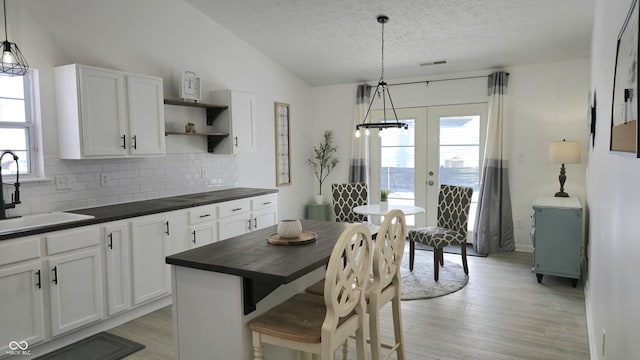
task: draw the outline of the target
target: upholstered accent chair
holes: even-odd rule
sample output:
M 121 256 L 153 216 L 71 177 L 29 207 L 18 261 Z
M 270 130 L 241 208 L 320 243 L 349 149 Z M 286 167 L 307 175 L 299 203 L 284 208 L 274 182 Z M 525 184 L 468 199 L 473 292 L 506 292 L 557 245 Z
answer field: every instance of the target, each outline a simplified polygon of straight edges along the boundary
M 363 205 L 367 205 L 368 191 L 366 183 L 335 183 L 331 185 L 332 192 L 333 208 L 336 222 L 349 222 L 354 223 L 367 221 L 367 216 L 355 213 L 352 209 L 357 206 Z
M 410 242 L 409 265 L 410 270 L 413 271 L 415 252 L 415 244 L 416 242 L 433 247 L 434 261 L 434 279 L 438 282 L 439 268 L 440 265 L 444 265 L 443 248 L 450 245 L 460 245 L 463 264 L 465 274 L 468 274 L 468 267 L 466 253 L 466 246 L 468 219 L 473 189 L 469 187 L 456 186 L 452 185 L 441 185 L 439 194 L 437 223 L 437 227 L 426 227 L 414 229 L 409 231 L 408 238 Z

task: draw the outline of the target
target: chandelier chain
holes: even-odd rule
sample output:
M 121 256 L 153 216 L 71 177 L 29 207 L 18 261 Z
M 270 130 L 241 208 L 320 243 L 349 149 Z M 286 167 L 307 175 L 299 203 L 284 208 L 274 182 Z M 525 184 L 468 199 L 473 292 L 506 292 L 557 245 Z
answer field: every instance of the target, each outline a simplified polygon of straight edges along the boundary
M 381 51 L 381 74 L 380 81 L 383 81 L 384 73 L 384 26 L 385 22 L 383 20 L 382 25 L 382 32 Z
M 7 25 L 6 12 L 6 0 L 3 0 L 3 10 L 4 24 L 5 36 L 5 40 L 8 41 Z

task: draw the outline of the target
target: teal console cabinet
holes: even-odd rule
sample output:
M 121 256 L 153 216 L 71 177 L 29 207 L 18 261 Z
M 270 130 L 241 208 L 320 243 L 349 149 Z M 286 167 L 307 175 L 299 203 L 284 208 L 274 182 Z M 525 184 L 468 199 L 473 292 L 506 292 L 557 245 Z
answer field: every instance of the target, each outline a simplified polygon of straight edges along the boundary
M 544 274 L 553 275 L 572 279 L 572 284 L 575 288 L 580 275 L 582 244 L 582 207 L 577 197 L 567 197 L 569 198 L 540 196 L 535 201 L 533 205 L 533 228 L 531 233 L 534 251 L 532 272 L 536 274 L 539 284 L 542 280 Z

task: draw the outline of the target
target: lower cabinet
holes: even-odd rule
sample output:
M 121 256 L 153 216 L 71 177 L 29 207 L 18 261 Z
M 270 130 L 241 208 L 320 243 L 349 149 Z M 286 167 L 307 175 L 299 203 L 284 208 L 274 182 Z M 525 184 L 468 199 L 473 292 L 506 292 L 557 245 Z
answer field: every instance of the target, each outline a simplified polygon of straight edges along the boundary
M 25 341 L 30 345 L 37 343 L 44 340 L 44 326 L 42 276 L 42 264 L 39 260 L 9 265 L 0 270 L 0 297 L 1 301 L 0 312 L 0 354 L 4 355 L 9 350 L 9 342 L 14 341 L 20 342 Z
M 89 323 L 102 319 L 103 307 L 103 290 L 102 279 L 101 254 L 98 246 L 76 252 L 54 256 L 48 259 L 50 295 L 51 325 L 52 335 L 55 336 Z
M 107 223 L 103 228 L 103 245 L 105 256 L 105 260 L 107 307 L 107 315 L 113 315 L 123 311 L 128 310 L 131 306 L 131 269 L 130 242 L 128 222 Z
M 169 248 L 169 239 L 172 229 L 166 216 L 149 216 L 138 218 L 131 222 L 131 244 L 133 305 L 137 305 L 147 301 L 170 293 L 170 277 L 169 266 L 165 264 L 165 258 L 168 254 Z M 174 232 L 180 229 L 173 229 Z

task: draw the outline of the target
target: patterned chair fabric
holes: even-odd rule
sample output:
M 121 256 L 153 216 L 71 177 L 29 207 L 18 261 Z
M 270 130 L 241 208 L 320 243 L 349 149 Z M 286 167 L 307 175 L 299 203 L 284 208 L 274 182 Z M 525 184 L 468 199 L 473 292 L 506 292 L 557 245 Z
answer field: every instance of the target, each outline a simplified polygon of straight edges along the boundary
M 367 221 L 367 216 L 354 213 L 352 209 L 357 206 L 366 205 L 368 196 L 367 185 L 366 183 L 340 183 L 331 185 L 332 192 L 333 208 L 336 222 L 360 222 Z
M 408 239 L 410 240 L 410 271 L 413 267 L 414 243 L 417 242 L 434 248 L 434 264 L 435 268 L 434 276 L 437 282 L 438 271 L 438 261 L 435 261 L 438 257 L 440 264 L 443 264 L 442 253 L 442 248 L 451 245 L 461 245 L 462 249 L 463 265 L 465 271 L 468 275 L 468 269 L 466 259 L 466 249 L 467 229 L 469 213 L 473 189 L 469 187 L 465 187 L 449 185 L 441 185 L 439 194 L 437 227 L 427 227 L 419 228 L 409 231 Z

